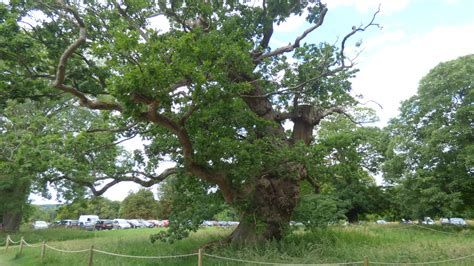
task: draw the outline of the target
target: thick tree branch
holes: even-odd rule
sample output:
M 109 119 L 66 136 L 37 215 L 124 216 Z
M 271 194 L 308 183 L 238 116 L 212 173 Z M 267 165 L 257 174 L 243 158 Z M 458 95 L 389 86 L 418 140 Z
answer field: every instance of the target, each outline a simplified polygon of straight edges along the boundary
M 343 115 L 355 124 L 360 125 L 361 125 L 361 122 L 356 121 L 347 111 L 344 107 L 340 106 L 335 106 L 322 110 L 317 111 L 317 114 L 312 122 L 315 125 L 319 124 L 320 121 L 326 117 L 332 114 L 337 113 Z
M 103 186 L 101 189 L 97 190 L 94 186 L 93 184 L 84 183 L 84 186 L 88 187 L 90 189 L 94 196 L 100 196 L 105 193 L 108 189 L 117 184 L 121 182 L 120 180 L 112 180 L 112 181 Z
M 165 170 L 165 171 L 158 175 L 154 175 L 140 171 L 131 171 L 117 174 L 113 176 L 106 175 L 106 176 L 98 178 L 92 181 L 85 180 L 81 179 L 77 179 L 69 176 L 62 176 L 56 179 L 50 181 L 52 182 L 63 179 L 82 185 L 90 189 L 94 196 L 100 196 L 113 186 L 121 182 L 127 181 L 136 183 L 141 185 L 145 187 L 149 187 L 156 184 L 161 182 L 170 176 L 178 173 L 184 169 L 181 168 L 170 168 Z M 98 190 L 95 184 L 98 181 L 104 180 L 107 179 L 111 179 L 113 180 L 107 183 Z M 145 180 L 139 177 L 142 176 L 149 180 Z
M 181 125 L 161 114 L 159 114 L 157 110 L 159 105 L 159 101 L 155 100 L 148 105 L 148 110 L 146 113 L 141 115 L 145 117 L 150 121 L 166 128 L 175 135 L 176 135 L 182 147 L 182 152 L 184 159 L 185 169 L 191 174 L 197 176 L 215 184 L 217 184 L 222 191 L 225 199 L 229 203 L 233 202 L 234 198 L 234 193 L 231 185 L 227 179 L 224 172 L 210 170 L 196 163 L 193 157 L 193 145 L 185 127 Z
M 79 26 L 79 37 L 71 44 L 67 48 L 60 57 L 57 69 L 56 78 L 52 85 L 56 88 L 60 90 L 68 93 L 78 98 L 81 105 L 91 109 L 110 110 L 122 111 L 121 106 L 116 103 L 109 103 L 97 101 L 89 99 L 86 95 L 75 88 L 75 87 L 66 85 L 64 84 L 66 73 L 66 66 L 68 60 L 79 47 L 81 44 L 85 43 L 86 39 L 86 30 L 85 25 L 83 21 L 80 17 L 77 11 L 65 5 L 61 1 L 59 3 L 65 10 L 73 15 L 75 19 Z

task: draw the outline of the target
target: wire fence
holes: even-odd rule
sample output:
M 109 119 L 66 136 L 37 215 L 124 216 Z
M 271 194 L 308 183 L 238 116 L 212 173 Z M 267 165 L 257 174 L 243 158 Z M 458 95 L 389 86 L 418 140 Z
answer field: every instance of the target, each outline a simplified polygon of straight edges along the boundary
M 323 263 L 289 263 L 279 262 L 257 261 L 228 257 L 205 253 L 202 249 L 199 249 L 197 253 L 161 256 L 148 256 L 130 255 L 110 252 L 102 250 L 96 249 L 92 245 L 89 249 L 73 250 L 67 250 L 52 246 L 43 241 L 41 244 L 32 244 L 25 241 L 23 237 L 18 241 L 14 241 L 8 235 L 3 244 L 5 247 L 5 251 L 8 252 L 9 247 L 19 247 L 18 255 L 21 255 L 24 247 L 33 248 L 41 248 L 41 260 L 43 260 L 47 249 L 62 253 L 88 253 L 88 265 L 92 266 L 93 262 L 94 254 L 102 254 L 110 256 L 137 259 L 155 259 L 153 260 L 180 258 L 191 257 L 197 257 L 197 262 L 198 266 L 203 266 L 203 258 L 206 257 L 214 260 L 229 261 L 241 263 L 247 265 L 267 265 L 302 266 L 316 266 L 349 265 L 362 265 L 366 266 L 371 265 L 427 265 L 451 263 L 457 261 L 465 260 L 469 258 L 473 258 L 474 254 L 467 255 L 459 257 L 442 260 L 422 262 L 388 262 L 370 261 L 366 255 L 361 261 L 345 262 Z M 421 226 L 419 226 L 425 229 L 431 229 Z M 433 229 L 435 231 L 444 232 L 446 231 L 441 231 Z

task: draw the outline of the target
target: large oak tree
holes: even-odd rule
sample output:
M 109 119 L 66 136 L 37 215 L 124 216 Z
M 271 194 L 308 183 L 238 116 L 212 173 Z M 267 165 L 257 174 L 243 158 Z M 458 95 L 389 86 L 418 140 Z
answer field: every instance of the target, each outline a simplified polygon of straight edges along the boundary
M 13 48 L 9 40 L 3 40 L 7 45 L 1 52 L 7 60 L 3 64 L 2 79 L 9 80 L 3 88 L 12 96 L 30 97 L 53 96 L 57 93 L 73 95 L 82 107 L 107 111 L 121 122 L 108 130 L 125 134 L 137 134 L 150 142 L 145 146 L 146 160 L 139 160 L 144 171 L 129 178 L 146 185 L 157 183 L 172 175 L 182 178 L 193 178 L 206 186 L 209 192 L 218 190 L 227 204 L 235 207 L 241 216 L 240 224 L 229 238 L 233 243 L 254 242 L 273 238 L 280 239 L 299 199 L 300 185 L 303 180 L 317 180 L 318 175 L 310 170 L 312 153 L 308 146 L 312 144 L 315 127 L 327 116 L 336 113 L 348 115 L 358 101 L 350 95 L 351 85 L 349 80 L 354 74 L 353 61 L 345 55 L 350 37 L 374 25 L 375 14 L 369 24 L 351 27 L 338 45 L 304 43 L 306 37 L 322 26 L 328 9 L 318 1 L 263 1 L 254 5 L 233 1 L 136 1 L 29 1 L 23 2 L 11 1 L 10 6 L 2 6 L 4 27 L 16 44 Z M 280 47 L 270 47 L 275 26 L 291 16 L 305 16 L 309 24 L 293 41 Z M 150 22 L 157 18 L 170 24 L 169 30 L 156 29 Z M 176 166 L 157 173 L 164 160 L 172 160 Z M 49 79 L 51 84 L 24 84 Z

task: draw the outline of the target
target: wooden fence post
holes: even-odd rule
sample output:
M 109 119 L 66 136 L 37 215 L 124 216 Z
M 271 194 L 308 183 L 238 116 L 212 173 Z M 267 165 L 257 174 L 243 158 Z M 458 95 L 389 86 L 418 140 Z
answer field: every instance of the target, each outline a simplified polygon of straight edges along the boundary
M 202 249 L 199 249 L 198 252 L 198 266 L 202 266 Z
M 20 241 L 20 245 L 19 256 L 23 255 L 22 254 L 23 248 L 23 240 L 24 242 L 23 237 L 21 237 Z
M 7 235 L 5 247 L 5 252 L 7 252 L 9 247 L 10 237 L 11 236 Z
M 41 260 L 43 260 L 45 256 L 45 241 L 42 242 L 41 255 Z
M 369 261 L 368 256 L 364 256 L 364 266 L 369 266 Z
M 92 266 L 93 264 L 93 253 L 94 247 L 95 246 L 91 245 L 89 256 L 88 266 Z

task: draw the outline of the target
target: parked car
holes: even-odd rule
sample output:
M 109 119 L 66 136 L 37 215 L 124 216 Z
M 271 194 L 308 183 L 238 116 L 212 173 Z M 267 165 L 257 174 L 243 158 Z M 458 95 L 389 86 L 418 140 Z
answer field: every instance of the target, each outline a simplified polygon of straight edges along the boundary
M 124 219 L 114 219 L 113 222 L 113 228 L 116 229 L 127 229 L 131 228 L 131 225 Z
M 34 227 L 32 228 L 36 230 L 41 229 L 46 229 L 48 228 L 48 224 L 44 221 L 35 221 L 32 226 Z
M 210 226 L 208 227 L 215 226 L 217 225 L 217 221 L 203 221 L 202 225 L 205 226 Z
M 95 224 L 98 220 L 100 220 L 98 216 L 96 215 L 81 215 L 78 220 L 80 225 L 82 222 L 82 227 L 90 227 L 94 228 Z
M 168 227 L 169 223 L 169 220 L 159 220 L 158 222 L 158 226 L 161 227 Z
M 111 220 L 98 220 L 97 222 L 96 220 L 95 229 L 98 230 L 112 230 L 113 228 L 113 221 Z
M 79 222 L 79 227 L 80 229 L 84 229 L 90 231 L 94 230 L 95 228 L 95 224 L 93 224 L 90 222 Z
M 384 220 L 378 220 L 377 219 L 376 224 L 386 224 L 388 223 Z
M 77 220 L 62 220 L 60 221 L 56 221 L 54 224 L 55 227 L 65 227 L 69 228 L 74 227 L 78 227 L 79 225 L 79 221 Z
M 435 224 L 434 220 L 429 217 L 424 217 L 424 220 L 420 223 L 427 225 L 433 225 Z
M 154 226 L 154 224 L 142 219 L 138 219 L 138 222 L 142 224 L 144 226 L 142 227 L 149 228 L 153 228 Z
M 449 218 L 440 218 L 440 223 L 441 225 L 445 225 L 450 224 Z
M 225 226 L 230 226 L 230 225 L 229 221 L 218 221 L 218 226 L 227 227 Z
M 467 224 L 464 219 L 460 218 L 450 218 L 449 220 L 450 224 L 458 226 L 467 226 Z
M 143 224 L 141 224 L 138 220 L 132 219 L 131 220 L 127 220 L 128 223 L 130 224 L 131 228 L 142 228 L 144 227 Z

